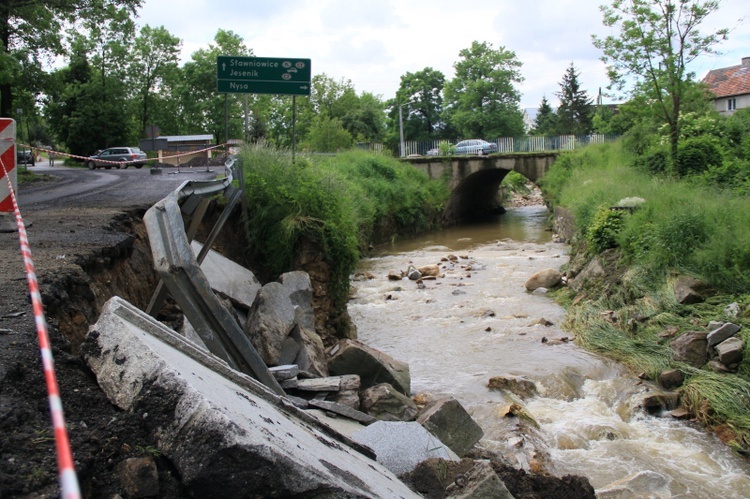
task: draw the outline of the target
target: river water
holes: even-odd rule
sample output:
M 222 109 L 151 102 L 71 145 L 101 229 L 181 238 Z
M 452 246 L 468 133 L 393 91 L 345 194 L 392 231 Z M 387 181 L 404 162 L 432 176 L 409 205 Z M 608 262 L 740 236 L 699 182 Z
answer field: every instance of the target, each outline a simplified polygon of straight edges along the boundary
M 376 256 L 362 261 L 359 271 L 372 273 L 373 279 L 354 280 L 356 293 L 347 307 L 359 330 L 359 339 L 411 366 L 412 392 L 457 398 L 486 433 L 479 446 L 500 452 L 516 466 L 534 470 L 534 456 L 544 456 L 543 469 L 556 475 L 574 474 L 586 476 L 600 494 L 611 483 L 641 472 L 640 479 L 630 483 L 630 493 L 601 494 L 610 497 L 750 497 L 750 465 L 712 436 L 694 425 L 671 418 L 645 415 L 637 405 L 648 388 L 615 362 L 589 353 L 575 345 L 561 326 L 566 312 L 543 293 L 527 293 L 523 285 L 532 274 L 546 268 L 560 268 L 567 260 L 567 246 L 552 241 L 552 233 L 546 230 L 548 213 L 542 205 L 512 209 L 490 222 L 450 229 L 380 248 Z M 488 379 L 495 376 L 516 376 L 535 382 L 539 394 L 525 399 L 487 388 Z M 388 281 L 388 272 L 439 263 L 445 276 L 425 283 L 423 290 L 412 280 Z M 512 402 L 518 403 L 539 424 L 522 435 L 501 409 Z M 449 254 L 459 258 L 454 263 L 443 261 Z M 533 324 L 542 318 L 553 325 Z

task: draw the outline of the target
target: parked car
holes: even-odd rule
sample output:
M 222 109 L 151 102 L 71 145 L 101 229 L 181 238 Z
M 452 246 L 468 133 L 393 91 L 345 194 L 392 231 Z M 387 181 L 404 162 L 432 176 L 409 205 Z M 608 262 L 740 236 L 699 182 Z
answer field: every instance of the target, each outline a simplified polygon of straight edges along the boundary
M 113 167 L 118 168 L 126 168 L 132 164 L 137 168 L 141 168 L 146 164 L 147 156 L 143 151 L 135 147 L 113 147 L 98 152 L 86 159 L 86 166 L 92 170 L 102 167 L 109 169 Z
M 464 140 L 457 143 L 455 147 L 455 154 L 460 155 L 475 154 L 484 155 L 494 153 L 498 151 L 497 145 L 480 139 L 472 139 L 468 140 Z
M 21 149 L 17 149 L 17 156 L 16 163 L 17 165 L 24 164 L 28 164 L 34 167 L 35 163 L 35 157 L 31 150 L 26 149 L 26 150 Z

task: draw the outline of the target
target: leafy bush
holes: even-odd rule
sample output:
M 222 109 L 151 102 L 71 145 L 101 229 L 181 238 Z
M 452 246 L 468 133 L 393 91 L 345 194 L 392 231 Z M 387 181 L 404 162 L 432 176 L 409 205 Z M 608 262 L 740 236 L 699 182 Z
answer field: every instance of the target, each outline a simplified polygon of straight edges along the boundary
M 699 174 L 709 170 L 712 167 L 720 166 L 724 158 L 715 138 L 708 136 L 689 137 L 679 145 L 678 151 L 674 163 L 676 173 L 680 176 L 685 176 Z
M 668 172 L 670 168 L 670 154 L 668 148 L 663 145 L 652 147 L 647 153 L 636 158 L 635 165 L 652 174 L 663 174 Z
M 619 210 L 613 210 L 607 207 L 600 207 L 594 216 L 593 221 L 588 228 L 586 236 L 591 251 L 595 253 L 600 253 L 606 249 L 613 248 L 618 246 L 617 238 L 623 226 L 623 222 L 625 211 Z

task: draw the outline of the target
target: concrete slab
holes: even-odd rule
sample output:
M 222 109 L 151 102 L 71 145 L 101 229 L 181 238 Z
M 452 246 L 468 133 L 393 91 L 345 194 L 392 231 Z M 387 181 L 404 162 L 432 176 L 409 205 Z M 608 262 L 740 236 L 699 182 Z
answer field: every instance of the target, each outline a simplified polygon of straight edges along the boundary
M 460 461 L 459 457 L 438 439 L 417 422 L 399 422 L 379 421 L 368 426 L 364 429 L 351 435 L 353 440 L 374 450 L 377 456 L 377 460 L 391 471 L 397 475 L 413 471 L 419 463 L 430 458 L 438 458 L 455 461 Z
M 157 447 L 176 467 L 189 490 L 197 497 L 214 495 L 218 489 L 227 497 L 265 496 L 388 497 L 418 497 L 389 470 L 367 457 L 367 450 L 305 413 L 252 378 L 228 367 L 226 363 L 200 349 L 122 299 L 115 297 L 107 302 L 97 323 L 92 327 L 82 348 L 82 355 L 95 374 L 100 385 L 112 402 L 124 410 L 140 414 L 157 441 Z
M 241 305 L 249 309 L 261 287 L 260 283 L 252 272 L 215 251 L 210 250 L 200 266 L 214 291 L 226 296 Z M 190 245 L 195 255 L 199 253 L 203 247 L 200 242 L 193 240 Z

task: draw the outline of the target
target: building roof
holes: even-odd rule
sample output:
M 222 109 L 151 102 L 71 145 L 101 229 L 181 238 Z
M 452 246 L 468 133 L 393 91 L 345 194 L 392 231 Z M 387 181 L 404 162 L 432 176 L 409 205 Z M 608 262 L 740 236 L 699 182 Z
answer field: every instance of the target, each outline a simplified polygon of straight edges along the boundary
M 712 70 L 704 77 L 703 82 L 707 84 L 712 93 L 718 98 L 734 96 L 745 94 L 750 94 L 750 57 L 744 57 L 740 65 Z
M 210 142 L 214 140 L 213 135 L 193 135 L 171 136 L 160 136 L 156 139 L 164 139 L 168 142 L 193 142 L 208 141 Z

